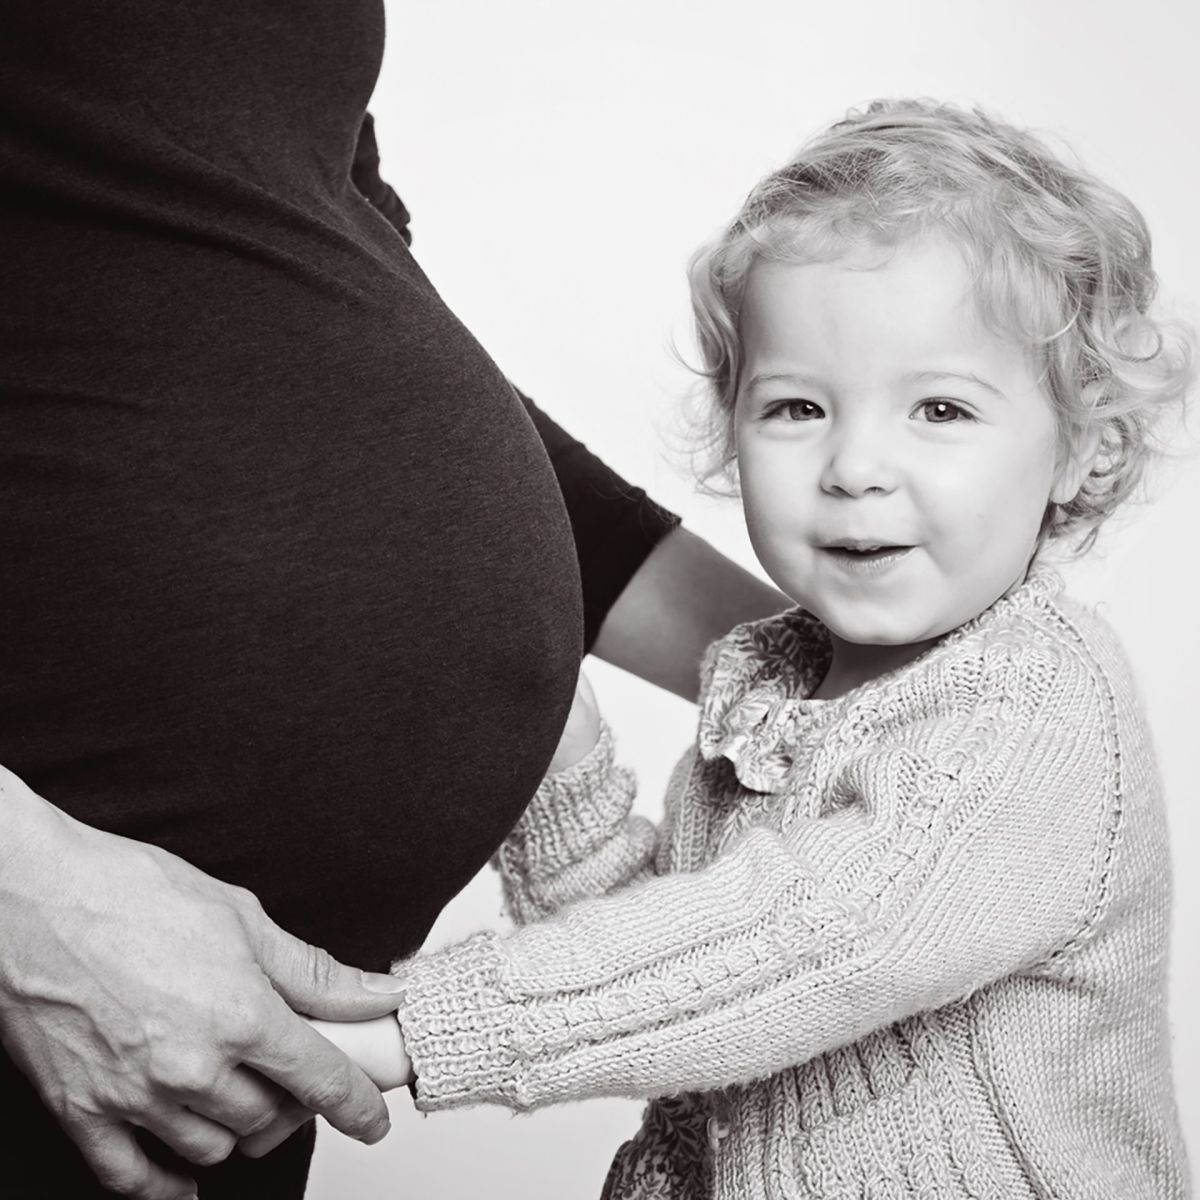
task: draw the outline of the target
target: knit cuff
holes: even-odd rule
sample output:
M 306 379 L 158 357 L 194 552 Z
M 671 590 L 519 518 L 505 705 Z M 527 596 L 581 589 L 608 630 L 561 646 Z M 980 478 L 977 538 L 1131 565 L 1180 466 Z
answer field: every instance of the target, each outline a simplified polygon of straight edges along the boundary
M 433 1111 L 470 1104 L 497 1103 L 519 1110 L 532 1107 L 523 1087 L 513 1031 L 515 1011 L 501 984 L 502 956 L 495 933 L 480 933 L 444 950 L 394 963 L 392 971 L 404 984 L 397 1013 L 416 1079 L 411 1089 L 417 1109 Z
M 632 773 L 614 766 L 615 745 L 610 728 L 602 719 L 598 743 L 581 761 L 566 769 L 546 777 L 493 861 L 504 874 L 524 880 L 541 878 L 557 872 L 587 856 L 613 837 L 631 810 L 635 787 Z

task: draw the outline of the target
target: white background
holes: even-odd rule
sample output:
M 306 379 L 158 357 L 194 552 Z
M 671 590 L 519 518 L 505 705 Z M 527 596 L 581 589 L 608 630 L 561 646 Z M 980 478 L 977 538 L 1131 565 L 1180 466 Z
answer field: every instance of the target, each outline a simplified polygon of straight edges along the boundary
M 1088 165 L 1133 197 L 1151 222 L 1165 301 L 1193 321 L 1200 313 L 1200 234 L 1197 230 L 1196 126 L 1200 111 L 1193 0 L 879 0 L 819 5 L 793 0 L 612 0 L 586 5 L 564 0 L 392 0 L 385 65 L 374 103 L 386 177 L 414 212 L 415 253 L 446 299 L 514 380 L 621 473 L 682 514 L 688 525 L 747 566 L 754 566 L 735 503 L 698 498 L 686 473 L 663 453 L 690 378 L 673 361 L 668 344 L 688 345 L 683 265 L 692 249 L 731 214 L 754 181 L 846 109 L 883 95 L 925 95 L 972 104 L 1066 139 Z M 1196 518 L 1200 508 L 1200 465 L 1193 456 L 1157 478 L 1154 502 L 1125 520 L 1071 579 L 1074 591 L 1102 603 L 1132 655 L 1146 698 L 1166 780 L 1177 867 L 1173 992 L 1176 1069 L 1186 1137 L 1200 1155 L 1200 962 L 1195 931 L 1200 914 L 1200 822 L 1196 810 L 1200 757 L 1200 635 L 1197 630 Z M 420 1118 L 402 1091 L 393 1102 L 394 1131 L 380 1147 L 362 1148 L 322 1128 L 310 1197 L 513 1197 L 561 1200 L 596 1197 L 613 1148 L 636 1127 L 639 1104 L 599 1100 L 520 1118 L 485 1109 Z M 598 664 L 590 670 L 624 757 L 642 778 L 641 808 L 654 814 L 668 768 L 692 735 L 692 707 Z M 496 881 L 484 874 L 449 907 L 430 945 L 500 920 Z

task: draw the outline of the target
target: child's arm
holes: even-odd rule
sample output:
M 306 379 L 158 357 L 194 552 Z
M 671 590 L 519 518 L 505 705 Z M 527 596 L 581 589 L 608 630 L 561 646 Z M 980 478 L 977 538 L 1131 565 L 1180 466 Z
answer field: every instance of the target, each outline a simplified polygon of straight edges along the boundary
M 920 745 L 865 745 L 836 781 L 843 807 L 828 817 L 794 820 L 785 831 L 753 826 L 704 870 L 649 880 L 619 893 L 573 905 L 556 920 L 538 922 L 503 938 L 488 933 L 393 968 L 406 985 L 398 1012 L 417 1075 L 418 1104 L 428 1109 L 492 1101 L 518 1109 L 599 1095 L 647 1096 L 712 1088 L 771 1075 L 918 1012 L 938 1008 L 1008 974 L 1035 968 L 1085 935 L 1102 907 L 1117 803 L 1110 710 L 1090 665 L 1067 651 L 1036 647 L 998 647 L 933 679 Z M 691 788 L 705 769 L 697 756 L 691 773 L 676 774 L 676 787 Z
M 628 815 L 635 788 L 631 774 L 614 766 L 612 735 L 602 720 L 588 679 L 581 672 L 570 714 L 546 777 L 523 815 L 492 861 L 500 873 L 508 911 L 518 924 L 545 916 L 572 900 L 609 891 L 649 874 L 655 834 L 651 822 Z M 413 1082 L 412 1067 L 395 1014 L 375 1020 L 349 1023 L 309 1020 L 316 1030 L 346 1053 L 383 1092 Z
M 492 860 L 500 875 L 508 913 L 519 924 L 546 917 L 575 900 L 610 892 L 651 875 L 656 836 L 652 823 L 630 813 L 635 787 L 632 773 L 615 765 L 612 734 L 602 720 L 588 679 L 581 672 L 569 717 L 547 774 L 531 802 Z

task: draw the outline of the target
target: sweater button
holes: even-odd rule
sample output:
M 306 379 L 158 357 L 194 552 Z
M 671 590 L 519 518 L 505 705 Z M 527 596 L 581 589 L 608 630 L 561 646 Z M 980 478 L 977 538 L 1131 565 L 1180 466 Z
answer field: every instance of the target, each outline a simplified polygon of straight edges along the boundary
M 720 1141 L 729 1135 L 730 1129 L 728 1123 L 711 1116 L 707 1122 L 707 1134 L 710 1147 L 714 1152 L 718 1150 Z

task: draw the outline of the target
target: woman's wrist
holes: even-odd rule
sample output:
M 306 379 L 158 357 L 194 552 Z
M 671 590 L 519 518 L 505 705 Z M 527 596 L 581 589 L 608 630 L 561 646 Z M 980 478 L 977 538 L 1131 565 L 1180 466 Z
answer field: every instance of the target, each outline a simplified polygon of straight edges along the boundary
M 44 877 L 62 864 L 62 848 L 66 839 L 73 839 L 86 828 L 35 793 L 16 775 L 0 765 L 0 878 L 16 886 L 18 876 L 29 886 L 40 890 L 44 887 L 57 888 L 58 884 Z

